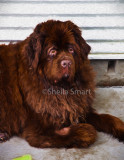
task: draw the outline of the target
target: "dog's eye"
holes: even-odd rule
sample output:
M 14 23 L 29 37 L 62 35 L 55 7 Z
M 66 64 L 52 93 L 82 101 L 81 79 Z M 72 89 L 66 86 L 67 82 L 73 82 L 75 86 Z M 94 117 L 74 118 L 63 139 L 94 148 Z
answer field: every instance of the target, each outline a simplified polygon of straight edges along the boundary
M 73 54 L 74 53 L 74 49 L 71 47 L 68 48 L 69 53 Z
M 57 54 L 57 50 L 55 49 L 51 49 L 49 52 L 50 57 L 51 56 L 55 56 Z

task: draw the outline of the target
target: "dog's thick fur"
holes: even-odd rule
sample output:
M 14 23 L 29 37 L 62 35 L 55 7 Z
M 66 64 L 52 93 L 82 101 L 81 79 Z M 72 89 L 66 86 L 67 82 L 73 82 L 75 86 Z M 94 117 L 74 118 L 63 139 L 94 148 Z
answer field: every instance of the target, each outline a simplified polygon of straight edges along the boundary
M 92 107 L 94 96 L 95 83 L 94 82 L 94 73 L 88 59 L 88 54 L 90 51 L 90 47 L 81 36 L 81 32 L 76 25 L 69 21 L 63 22 L 50 20 L 48 21 L 37 25 L 33 33 L 25 40 L 16 44 L 2 45 L 0 47 L 0 141 L 3 142 L 15 135 L 25 138 L 32 146 L 43 148 L 48 147 L 64 147 L 68 148 L 75 147 L 86 147 L 93 143 L 96 139 L 96 130 L 112 134 L 115 137 L 122 141 L 124 140 L 124 123 L 116 117 L 105 114 L 97 114 Z

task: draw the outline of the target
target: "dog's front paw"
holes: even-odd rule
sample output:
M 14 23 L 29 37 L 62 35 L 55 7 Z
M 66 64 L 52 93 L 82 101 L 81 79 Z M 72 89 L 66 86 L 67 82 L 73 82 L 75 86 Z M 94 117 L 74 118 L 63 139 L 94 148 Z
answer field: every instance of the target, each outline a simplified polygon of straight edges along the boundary
M 119 141 L 123 141 L 124 143 L 124 122 L 123 122 L 120 120 L 119 119 L 117 124 L 116 122 L 114 129 L 113 127 L 113 132 L 115 137 L 118 138 Z
M 71 125 L 70 134 L 70 138 L 69 136 L 72 146 L 72 147 L 79 148 L 87 147 L 95 142 L 97 135 L 96 131 L 94 127 L 92 125 L 88 124 L 84 123 L 86 124 L 79 124 L 72 126 Z
M 5 142 L 9 139 L 9 135 L 5 132 L 6 133 L 0 132 L 0 143 Z
M 122 128 L 121 128 L 117 131 L 116 136 L 119 140 L 119 141 L 124 142 L 124 127 Z

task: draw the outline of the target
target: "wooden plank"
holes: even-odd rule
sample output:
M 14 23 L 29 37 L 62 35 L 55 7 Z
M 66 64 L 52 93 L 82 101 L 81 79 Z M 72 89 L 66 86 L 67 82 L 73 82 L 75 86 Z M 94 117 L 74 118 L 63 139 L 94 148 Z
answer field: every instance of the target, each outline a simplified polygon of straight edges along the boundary
M 5 30 L 0 30 L 0 40 L 23 40 L 32 33 L 32 30 L 9 30 L 3 31 Z
M 57 4 L 44 4 L 40 3 L 39 5 L 30 3 L 23 4 L 7 3 L 2 3 L 1 1 L 0 6 L 1 6 L 0 13 L 1 14 L 5 14 L 3 13 L 10 14 L 57 14 L 55 13 L 62 14 L 82 14 L 124 14 L 124 3 L 112 3 L 104 5 L 101 3 L 86 3 L 82 4 L 82 2 L 80 5 L 75 3 L 76 4 L 70 3 L 68 6 L 65 2 L 65 4 L 59 4 L 59 8 Z
M 89 42 L 87 43 L 91 46 L 92 50 L 91 48 L 91 53 L 96 54 L 124 54 L 124 42 L 99 42 L 95 43 L 93 42 Z M 0 44 L 9 44 L 10 42 L 12 43 L 16 43 L 16 40 L 3 40 L 1 41 L 0 39 Z
M 124 42 L 101 42 L 93 43 L 95 42 L 92 42 L 88 43 L 91 47 L 92 48 L 91 53 L 97 54 L 98 53 L 103 53 L 101 54 L 106 53 L 113 53 L 117 54 L 120 53 L 124 54 Z
M 107 30 L 83 30 L 82 32 L 82 36 L 87 40 L 100 40 L 98 39 L 103 40 L 105 40 L 103 39 L 108 40 L 124 40 L 124 30 L 109 29 L 105 29 Z
M 50 19 L 60 20 L 63 21 L 70 20 L 72 21 L 80 27 L 124 27 L 124 17 L 115 16 L 115 17 L 83 17 L 68 17 L 52 16 L 48 16 L 42 17 L 44 16 L 34 17 L 16 17 L 10 16 L 4 17 L 6 16 L 0 16 L 0 27 L 29 27 L 33 28 L 39 23 L 46 21 Z
M 3 40 L 5 41 L 0 40 L 0 45 L 6 45 L 13 44 L 17 43 L 17 41 L 13 41 Z
M 66 3 L 70 2 L 73 3 L 71 2 L 76 3 L 114 3 L 118 1 L 116 0 L 75 0 L 77 1 L 73 0 L 42 0 L 44 1 L 38 0 L 0 0 L 0 2 L 5 3 L 35 3 L 33 2 L 38 3 L 59 3 L 57 2 L 62 3 Z
M 89 56 L 89 59 L 94 60 L 100 60 L 98 59 L 103 60 L 107 59 L 110 60 L 124 60 L 124 54 L 99 54 L 93 55 L 95 54 L 89 54 L 88 58 Z
M 124 32 L 123 30 L 111 29 L 107 29 L 105 30 L 83 30 L 82 33 L 82 37 L 83 35 L 84 39 L 89 40 L 111 40 L 120 41 L 124 40 Z M 9 30 L 9 28 L 5 30 L 3 29 L 5 28 L 1 29 L 0 30 L 0 40 L 22 40 L 24 39 L 32 33 L 34 31 L 31 29 L 29 29 L 25 30 L 27 29 L 17 30 L 13 29 Z
M 0 2 L 5 2 L 3 3 L 8 2 L 14 2 L 12 1 L 17 2 L 21 2 L 19 1 L 26 2 L 44 2 L 42 1 L 47 2 L 54 2 L 52 1 L 59 2 L 66 1 L 66 2 L 70 1 L 68 2 L 75 2 L 75 0 L 46 0 L 40 1 L 42 0 L 0 0 Z M 117 2 L 117 0 L 76 0 L 77 3 L 78 1 L 81 2 L 95 2 L 93 3 L 102 2 Z

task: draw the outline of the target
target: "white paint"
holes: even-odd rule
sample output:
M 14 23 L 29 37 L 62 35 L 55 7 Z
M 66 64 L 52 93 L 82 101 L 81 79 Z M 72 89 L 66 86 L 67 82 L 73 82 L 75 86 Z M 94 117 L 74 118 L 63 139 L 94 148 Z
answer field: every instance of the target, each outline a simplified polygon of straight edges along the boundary
M 124 31 L 122 30 L 115 30 L 111 29 L 109 30 L 83 30 L 82 35 L 85 38 L 83 39 L 90 40 L 98 40 L 96 39 L 105 40 L 119 40 L 123 39 L 124 41 Z M 20 29 L 19 31 L 18 29 L 16 30 L 12 29 L 14 30 L 6 30 L 2 29 L 4 30 L 0 30 L 0 40 L 22 40 L 24 39 L 32 33 L 33 31 L 32 29 L 22 30 Z
M 100 53 L 116 53 L 114 54 L 119 53 L 124 53 L 124 42 L 108 42 L 104 43 L 106 42 L 101 42 L 95 43 L 91 42 L 93 43 L 88 43 L 91 47 L 91 53 L 97 53 L 95 52 Z
M 120 4 L 114 3 L 116 4 L 110 3 L 106 3 L 106 5 L 101 4 L 97 3 L 88 3 L 81 4 L 75 3 L 70 3 L 69 5 L 65 4 L 59 4 L 59 8 L 58 5 L 54 3 L 52 4 L 46 4 L 42 3 L 36 4 L 31 3 L 27 4 L 28 3 L 23 4 L 13 3 L 0 3 L 1 8 L 0 10 L 0 14 L 5 14 L 3 13 L 10 14 L 57 14 L 55 13 L 62 14 L 97 14 L 111 14 L 124 13 L 124 10 L 118 10 L 118 6 L 119 8 L 122 7 L 123 9 L 124 5 L 124 3 Z
M 4 30 L 4 33 L 3 30 L 0 30 L 0 40 L 23 40 L 30 35 L 33 31 L 31 30 Z
M 123 42 L 119 43 L 121 42 L 116 43 L 118 42 L 111 43 L 113 42 L 108 42 L 104 43 L 106 42 L 91 43 L 88 42 L 88 43 L 91 47 L 91 53 L 104 54 L 105 54 L 103 57 L 105 58 L 109 56 L 110 53 L 110 57 L 112 53 L 115 54 L 115 58 L 118 58 L 118 54 L 119 52 L 122 56 L 123 58 L 124 48 Z M 0 42 L 0 44 L 6 44 L 6 45 L 10 43 L 8 42 Z M 91 57 L 94 57 L 98 58 L 96 57 L 98 56 L 99 58 L 102 57 L 97 55 L 95 56 L 91 54 Z M 104 53 L 109 53 L 108 56 Z
M 0 40 L 24 40 L 31 32 L 32 34 L 32 30 L 37 24 L 49 19 L 53 19 L 65 21 L 66 20 L 70 20 L 72 21 L 80 27 L 124 27 L 124 20 L 123 16 L 102 16 L 86 17 L 83 15 L 79 15 L 78 17 L 78 14 L 109 14 L 113 14 L 124 13 L 123 6 L 124 8 L 124 3 L 119 3 L 119 0 L 109 0 L 109 2 L 117 2 L 115 3 L 94 3 L 97 2 L 101 2 L 101 0 L 93 0 L 93 3 L 86 3 L 91 0 L 78 0 L 82 3 L 78 2 L 79 3 L 72 2 L 75 0 L 66 0 L 70 1 L 67 6 L 66 1 L 59 0 L 54 0 L 54 3 L 49 3 L 48 1 L 53 1 L 51 0 L 46 1 L 48 2 L 46 3 L 41 3 L 44 1 L 36 0 L 27 0 L 26 4 L 24 0 L 20 3 L 19 0 L 16 1 L 11 3 L 7 3 L 7 2 L 7 0 L 6 1 L 6 3 L 0 3 L 0 13 L 3 14 L 7 14 L 6 16 L 0 15 Z M 119 30 L 120 29 L 109 29 L 107 30 L 83 30 L 83 37 L 87 40 L 117 40 L 124 39 L 123 29 Z M 124 53 L 124 47 L 123 42 L 98 42 L 100 41 L 96 42 L 88 43 L 91 45 L 92 49 L 91 53 Z M 7 27 L 18 27 L 19 30 L 13 29 L 12 31 L 12 28 L 7 30 Z M 21 26 L 22 27 L 28 27 L 32 28 L 32 29 L 27 29 L 21 30 Z M 46 14 L 46 16 L 38 16 L 38 14 Z M 72 14 L 77 14 L 77 16 L 76 17 L 72 16 Z M 61 14 L 63 14 L 60 16 L 56 16 L 56 14 Z M 29 16 L 33 14 L 35 14 L 35 16 Z M 55 14 L 54 17 L 50 14 Z M 5 42 L 0 42 L 1 45 Z M 39 3 L 32 3 L 34 2 L 41 2 Z M 23 14 L 30 14 L 25 16 Z M 66 15 L 70 13 L 71 16 Z M 63 2 L 61 3 L 55 3 L 56 2 Z M 13 0 L 9 0 L 8 2 L 10 2 Z M 84 4 L 83 1 L 84 1 L 86 2 Z M 20 15 L 15 15 L 15 14 L 19 14 Z M 14 15 L 9 15 L 12 14 Z
M 114 54 L 116 55 L 112 54 L 99 54 L 93 55 L 95 54 L 91 55 L 93 54 L 89 54 L 88 58 L 89 56 L 89 59 L 94 60 L 98 60 L 96 59 L 100 60 L 104 59 L 102 60 L 109 59 L 107 60 L 111 59 L 109 60 L 114 59 L 116 60 L 117 58 L 117 60 L 121 59 L 119 60 L 123 59 L 124 61 L 124 54 Z
M 105 2 L 107 0 L 66 0 L 64 1 L 71 2 L 79 1 L 82 2 L 87 2 L 85 1 L 89 2 L 93 1 L 94 2 Z M 41 2 L 41 0 L 21 0 L 23 2 L 29 1 L 28 2 L 30 1 L 31 3 L 32 1 L 37 2 Z M 45 1 L 50 1 L 50 2 L 54 1 L 59 2 L 63 2 L 63 0 L 42 0 Z M 111 2 L 115 2 L 116 1 L 117 2 L 119 0 L 108 0 Z M 19 1 L 21 1 L 19 0 L 14 0 L 18 2 Z M 10 1 L 14 1 L 12 0 L 7 0 Z
M 124 27 L 124 18 L 122 17 L 115 16 L 113 17 L 98 17 L 100 16 L 92 17 L 78 17 L 80 16 L 74 17 L 70 17 L 66 16 L 66 17 L 55 16 L 51 16 L 41 17 L 43 16 L 37 17 L 38 16 L 34 17 L 17 17 L 19 16 L 15 17 L 9 16 L 5 17 L 0 15 L 0 27 L 30 27 L 34 28 L 37 24 L 48 20 L 51 19 L 59 20 L 64 21 L 70 20 L 76 24 L 80 27 Z
M 85 30 L 82 32 L 82 36 L 87 40 L 87 39 L 90 40 L 94 40 L 92 39 L 96 40 L 94 39 L 109 40 L 118 40 L 123 39 L 124 41 L 124 31 L 122 30 L 115 30 L 117 29 L 113 30 L 115 29 L 102 30 L 96 29 L 98 30 Z

